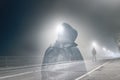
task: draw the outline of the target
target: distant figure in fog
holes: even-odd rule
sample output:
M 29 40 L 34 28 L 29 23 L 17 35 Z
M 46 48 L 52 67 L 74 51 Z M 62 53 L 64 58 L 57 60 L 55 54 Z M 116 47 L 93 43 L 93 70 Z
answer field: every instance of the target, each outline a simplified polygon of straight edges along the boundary
M 94 47 L 92 50 L 92 61 L 95 62 L 96 62 L 96 49 Z
M 87 71 L 86 70 L 84 60 L 82 55 L 77 47 L 77 43 L 76 45 L 75 41 L 78 35 L 77 31 L 70 26 L 69 24 L 65 23 L 63 23 L 61 27 L 60 29 L 59 27 L 60 32 L 58 32 L 58 37 L 55 44 L 54 45 L 49 47 L 46 51 L 44 55 L 42 70 L 44 71 L 42 73 L 43 77 L 42 75 L 42 80 L 72 80 L 74 79 L 70 78 L 73 73 L 69 72 L 68 74 L 68 71 L 73 71 L 71 72 L 78 71 L 76 72 L 81 71 L 80 73 L 83 74 Z M 64 76 L 63 78 L 63 74 L 61 74 L 62 69 L 64 72 Z M 79 64 L 76 66 L 72 64 L 74 63 L 75 65 L 75 62 Z M 70 66 L 73 66 L 73 68 L 71 67 L 73 69 L 70 69 Z M 60 64 L 64 66 L 60 67 Z M 66 65 L 66 66 L 63 65 L 67 64 Z M 68 66 L 67 68 L 65 67 Z M 69 67 L 68 65 L 69 63 Z

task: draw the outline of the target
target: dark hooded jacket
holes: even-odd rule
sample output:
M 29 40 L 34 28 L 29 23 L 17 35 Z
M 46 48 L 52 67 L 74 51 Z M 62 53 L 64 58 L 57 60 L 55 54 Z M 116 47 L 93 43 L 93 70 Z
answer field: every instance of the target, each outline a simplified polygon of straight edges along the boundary
M 61 35 L 61 33 L 58 33 L 58 38 L 56 42 L 53 46 L 51 46 L 46 50 L 43 61 L 43 65 L 53 64 L 62 63 L 73 62 L 77 61 L 81 62 L 80 61 L 82 62 L 83 61 L 84 63 L 84 60 L 82 56 L 82 55 L 77 47 L 77 43 L 76 45 L 75 41 L 78 35 L 77 31 L 70 26 L 69 24 L 65 23 L 63 23 L 63 28 L 64 30 Z M 83 63 L 81 67 L 80 65 L 81 69 L 83 66 L 85 71 L 85 64 Z M 45 75 L 47 72 L 42 75 L 46 76 Z M 49 78 L 49 80 L 53 80 L 51 79 Z M 54 66 L 51 67 L 54 68 Z M 43 67 L 44 69 L 46 68 L 44 67 Z M 47 80 L 46 78 L 45 80 Z M 58 78 L 57 80 L 59 80 Z
M 74 41 L 76 40 L 78 34 L 76 30 L 71 27 L 71 26 L 66 23 L 64 23 L 63 26 L 64 32 L 62 34 L 58 34 L 58 39 L 54 45 L 49 47 L 46 51 L 44 57 L 43 64 L 52 63 L 61 62 L 74 61 L 83 60 L 83 58 L 78 48 L 77 49 L 77 45 Z

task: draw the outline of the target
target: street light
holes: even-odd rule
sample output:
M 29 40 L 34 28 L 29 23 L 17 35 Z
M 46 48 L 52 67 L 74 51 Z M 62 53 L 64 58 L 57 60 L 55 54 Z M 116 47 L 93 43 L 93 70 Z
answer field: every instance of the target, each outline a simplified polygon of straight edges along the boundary
M 57 27 L 57 33 L 61 34 L 62 32 L 63 34 L 63 29 L 64 31 L 62 24 L 59 24 Z
M 96 42 L 93 42 L 92 45 L 94 48 L 97 46 Z
M 105 50 L 106 52 L 106 48 L 102 48 L 104 52 Z

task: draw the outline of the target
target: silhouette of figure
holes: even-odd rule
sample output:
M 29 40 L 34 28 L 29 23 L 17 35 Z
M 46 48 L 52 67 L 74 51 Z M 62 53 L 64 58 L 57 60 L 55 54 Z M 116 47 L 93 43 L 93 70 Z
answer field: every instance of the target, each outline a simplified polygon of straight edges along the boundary
M 92 61 L 95 62 L 96 62 L 96 49 L 94 47 L 92 50 Z
M 72 73 L 68 73 L 67 71 L 72 71 L 72 72 L 76 71 L 78 72 L 79 70 L 81 75 L 85 73 L 86 71 L 84 60 L 78 48 L 77 49 L 77 44 L 74 42 L 76 39 L 78 35 L 77 31 L 70 26 L 69 24 L 65 23 L 62 24 L 63 31 L 59 33 L 58 34 L 58 39 L 57 39 L 55 44 L 54 45 L 49 47 L 46 51 L 44 55 L 42 70 L 43 70 L 42 73 L 42 80 L 73 80 L 71 76 L 69 75 L 73 75 Z M 60 78 L 61 73 L 57 70 L 64 71 L 64 78 L 62 75 Z M 77 64 L 78 64 L 76 67 L 75 65 L 74 67 L 73 62 Z M 64 65 L 67 64 L 65 65 L 69 67 L 67 69 Z M 70 69 L 70 66 L 72 66 L 72 69 Z M 57 77 L 57 79 L 55 75 L 59 76 Z M 63 66 L 60 67 L 60 65 L 63 65 Z M 66 73 L 65 71 L 66 70 Z M 65 77 L 66 76 L 68 77 Z M 71 79 L 68 79 L 69 78 Z

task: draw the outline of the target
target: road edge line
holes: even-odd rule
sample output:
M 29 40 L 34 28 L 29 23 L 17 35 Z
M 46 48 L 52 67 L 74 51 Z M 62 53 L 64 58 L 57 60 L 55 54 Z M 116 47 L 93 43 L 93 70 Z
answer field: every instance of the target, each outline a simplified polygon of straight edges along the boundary
M 105 65 L 109 63 L 110 62 L 107 62 L 97 67 L 83 75 L 75 79 L 75 80 L 79 80 L 85 77 L 98 69 Z

